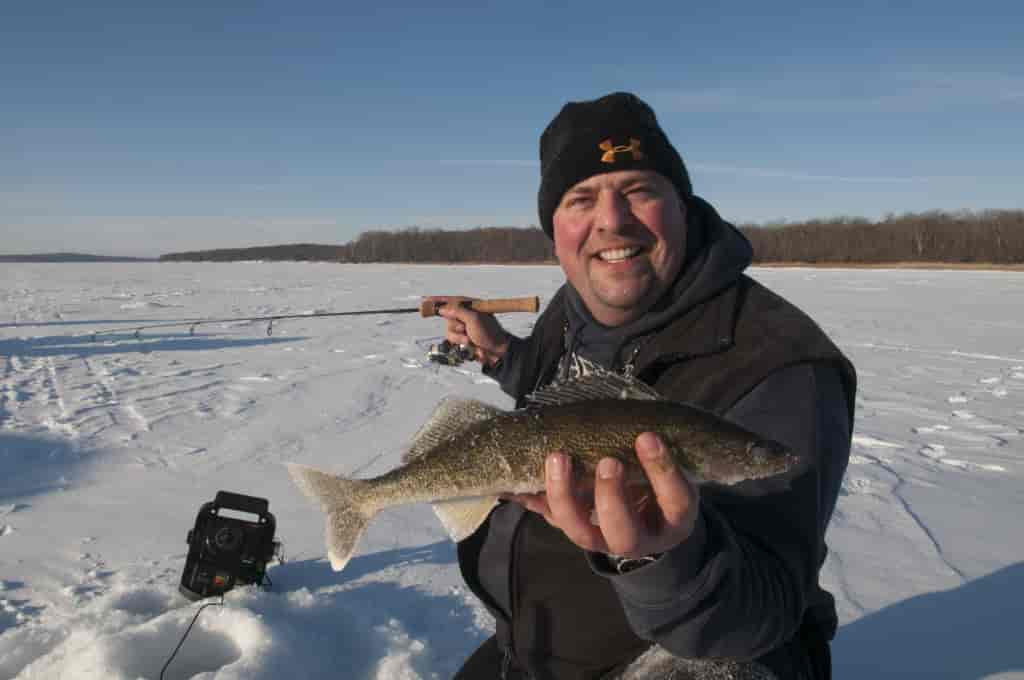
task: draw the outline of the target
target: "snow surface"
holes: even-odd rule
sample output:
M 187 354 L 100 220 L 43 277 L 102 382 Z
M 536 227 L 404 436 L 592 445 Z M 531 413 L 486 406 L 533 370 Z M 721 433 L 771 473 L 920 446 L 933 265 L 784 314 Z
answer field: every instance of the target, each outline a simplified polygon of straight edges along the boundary
M 155 679 L 198 608 L 177 592 L 186 552 L 185 538 L 200 506 L 222 489 L 269 498 L 286 560 L 269 568 L 272 589 L 239 588 L 228 593 L 223 607 L 207 607 L 166 674 L 167 678 L 265 679 L 276 678 L 448 678 L 494 625 L 460 581 L 453 546 L 426 506 L 406 506 L 378 515 L 345 572 L 333 573 L 325 560 L 321 514 L 294 489 L 282 464 L 291 460 L 351 475 L 376 475 L 396 465 L 406 442 L 445 395 L 473 396 L 507 408 L 512 403 L 472 365 L 442 368 L 426 361 L 426 350 L 443 337 L 441 321 L 408 314 L 278 322 L 269 338 L 263 323 L 239 323 L 143 332 L 136 340 L 132 325 L 173 319 L 415 306 L 423 294 L 550 297 L 562 279 L 557 267 L 458 267 L 256 263 L 214 264 L 4 264 L 0 280 L 0 678 Z M 836 678 L 1024 678 L 1024 534 L 1019 523 L 1024 505 L 1024 273 L 962 271 L 755 269 L 753 275 L 809 312 L 853 359 L 861 376 L 853 454 L 829 537 L 832 552 L 822 574 L 837 601 L 842 624 L 834 648 Z M 517 313 L 502 317 L 512 332 L 526 334 L 535 316 Z M 93 341 L 85 333 L 108 328 L 124 329 Z

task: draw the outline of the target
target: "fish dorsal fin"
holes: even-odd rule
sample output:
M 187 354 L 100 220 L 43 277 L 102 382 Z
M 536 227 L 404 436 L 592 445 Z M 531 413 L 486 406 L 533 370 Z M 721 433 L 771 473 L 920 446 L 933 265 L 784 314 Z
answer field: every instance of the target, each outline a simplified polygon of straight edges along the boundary
M 413 437 L 409 447 L 402 457 L 402 463 L 409 463 L 440 444 L 453 438 L 475 423 L 482 422 L 503 412 L 499 408 L 476 400 L 449 397 L 442 400 L 428 420 Z
M 459 542 L 472 535 L 486 519 L 490 512 L 498 503 L 498 497 L 494 496 L 487 496 L 432 503 L 436 514 L 449 535 L 454 542 Z
M 601 370 L 568 381 L 551 385 L 526 396 L 528 404 L 534 406 L 552 406 L 597 399 L 630 399 L 663 400 L 662 396 L 650 386 L 634 378 L 629 378 L 613 372 Z

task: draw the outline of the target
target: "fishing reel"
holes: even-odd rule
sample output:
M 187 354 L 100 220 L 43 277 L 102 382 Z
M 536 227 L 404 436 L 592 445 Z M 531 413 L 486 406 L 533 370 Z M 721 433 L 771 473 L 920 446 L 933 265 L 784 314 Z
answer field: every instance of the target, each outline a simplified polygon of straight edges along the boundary
M 475 356 L 472 349 L 460 345 L 456 345 L 447 340 L 445 340 L 438 344 L 432 344 L 427 354 L 429 361 L 444 365 L 457 366 L 467 361 L 473 360 Z
M 179 590 L 184 596 L 193 601 L 221 595 L 237 585 L 253 584 L 262 585 L 266 572 L 267 563 L 279 553 L 280 543 L 274 540 L 276 521 L 273 514 L 269 512 L 267 499 L 223 491 L 217 493 L 214 501 L 203 504 L 198 514 L 194 528 L 187 535 L 188 552 Z M 222 509 L 256 515 L 254 521 L 221 514 Z

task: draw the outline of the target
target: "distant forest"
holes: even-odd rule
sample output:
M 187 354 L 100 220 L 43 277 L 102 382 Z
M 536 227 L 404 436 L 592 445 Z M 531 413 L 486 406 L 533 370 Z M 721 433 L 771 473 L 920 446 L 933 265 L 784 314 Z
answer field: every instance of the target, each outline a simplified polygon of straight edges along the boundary
M 539 228 L 483 227 L 467 230 L 423 229 L 412 227 L 397 231 L 370 231 L 362 233 L 352 242 L 342 245 L 299 244 L 187 252 L 162 255 L 160 261 L 225 261 L 250 260 L 328 261 L 352 263 L 391 262 L 416 263 L 466 263 L 473 262 L 508 263 L 553 262 L 554 258 L 552 244 Z
M 906 214 L 873 221 L 861 218 L 838 218 L 789 223 L 739 226 L 753 244 L 755 263 L 874 264 L 914 262 L 1016 264 L 1024 263 L 1024 210 L 991 210 L 980 212 L 931 212 Z M 254 260 L 323 261 L 351 263 L 541 263 L 554 261 L 552 243 L 539 228 L 485 227 L 467 230 L 422 229 L 414 227 L 396 231 L 367 231 L 345 245 L 298 244 L 174 253 L 160 256 L 160 261 L 223 261 Z
M 0 255 L 0 262 L 23 263 L 79 263 L 104 262 L 108 263 L 115 262 L 144 262 L 155 261 L 155 258 L 145 258 L 114 256 L 106 256 L 76 253 L 41 253 L 43 254 Z

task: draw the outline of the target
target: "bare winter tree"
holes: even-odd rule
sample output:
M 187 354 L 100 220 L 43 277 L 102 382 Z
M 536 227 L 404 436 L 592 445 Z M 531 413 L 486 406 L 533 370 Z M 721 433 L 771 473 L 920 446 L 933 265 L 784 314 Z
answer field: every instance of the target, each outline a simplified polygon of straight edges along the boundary
M 859 218 L 842 218 L 775 225 L 743 225 L 742 230 L 753 244 L 756 262 L 857 263 L 867 264 L 909 262 L 1010 264 L 1024 262 L 1024 211 L 992 211 L 951 213 L 936 211 L 889 216 L 875 223 Z

